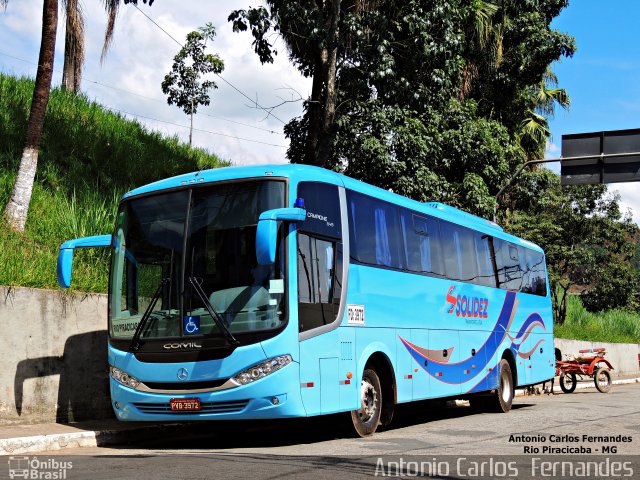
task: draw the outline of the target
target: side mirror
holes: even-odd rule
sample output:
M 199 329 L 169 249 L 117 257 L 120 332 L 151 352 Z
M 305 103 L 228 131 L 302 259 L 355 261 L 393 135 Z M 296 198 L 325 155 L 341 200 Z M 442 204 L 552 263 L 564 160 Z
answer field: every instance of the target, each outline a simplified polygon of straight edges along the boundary
M 300 222 L 305 220 L 306 216 L 306 210 L 302 208 L 297 208 L 283 208 L 268 210 L 262 213 L 259 218 L 256 235 L 256 252 L 258 264 L 263 265 L 269 265 L 275 263 L 275 258 L 277 238 L 277 221 L 287 221 Z
M 60 288 L 69 288 L 72 276 L 73 252 L 75 248 L 108 247 L 112 245 L 112 235 L 98 235 L 70 240 L 63 243 L 60 248 L 57 264 L 57 277 Z

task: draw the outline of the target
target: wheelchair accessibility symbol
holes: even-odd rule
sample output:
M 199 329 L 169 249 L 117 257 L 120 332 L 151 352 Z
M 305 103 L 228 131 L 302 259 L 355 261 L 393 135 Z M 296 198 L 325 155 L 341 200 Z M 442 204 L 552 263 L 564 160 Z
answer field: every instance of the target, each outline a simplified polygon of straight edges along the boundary
M 183 319 L 183 333 L 186 335 L 195 335 L 200 334 L 200 316 L 184 316 Z

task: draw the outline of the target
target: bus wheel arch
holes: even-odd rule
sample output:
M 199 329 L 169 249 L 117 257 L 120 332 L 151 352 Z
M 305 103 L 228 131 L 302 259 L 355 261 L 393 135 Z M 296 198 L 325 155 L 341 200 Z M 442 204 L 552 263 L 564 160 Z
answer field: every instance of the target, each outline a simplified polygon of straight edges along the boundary
M 510 366 L 514 388 L 518 386 L 518 374 L 516 364 L 515 356 L 511 350 L 505 350 L 502 356 L 502 359 L 506 360 Z
M 391 423 L 393 417 L 395 406 L 397 402 L 397 394 L 395 374 L 391 363 L 388 357 L 383 352 L 376 352 L 367 360 L 365 369 L 370 368 L 375 370 L 380 380 L 382 395 L 382 407 L 380 421 L 380 425 L 387 425 Z

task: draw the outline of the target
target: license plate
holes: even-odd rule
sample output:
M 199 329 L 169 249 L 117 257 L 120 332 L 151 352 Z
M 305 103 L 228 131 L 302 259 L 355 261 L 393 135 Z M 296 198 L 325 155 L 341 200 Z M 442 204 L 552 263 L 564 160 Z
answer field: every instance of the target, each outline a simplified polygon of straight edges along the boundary
M 170 399 L 170 407 L 172 411 L 199 411 L 201 408 L 200 400 L 197 398 L 177 398 L 173 399 Z

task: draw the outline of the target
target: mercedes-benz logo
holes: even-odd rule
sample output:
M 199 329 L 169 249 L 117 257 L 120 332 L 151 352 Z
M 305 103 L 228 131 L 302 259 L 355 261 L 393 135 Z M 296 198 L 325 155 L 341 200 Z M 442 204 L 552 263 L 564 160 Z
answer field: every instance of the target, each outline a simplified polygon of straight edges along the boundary
M 181 381 L 186 381 L 188 378 L 188 370 L 185 368 L 180 368 L 177 373 L 177 378 Z

